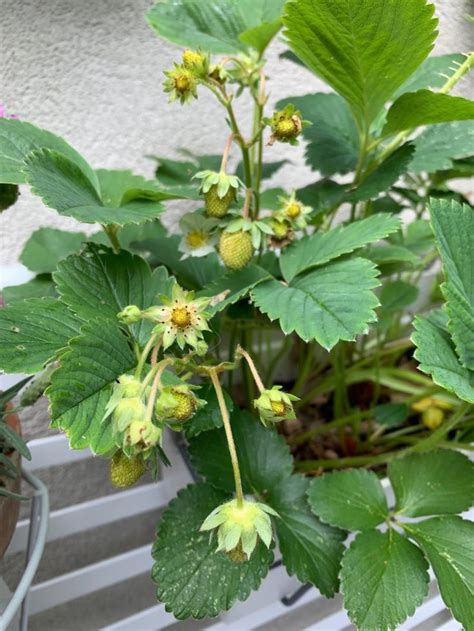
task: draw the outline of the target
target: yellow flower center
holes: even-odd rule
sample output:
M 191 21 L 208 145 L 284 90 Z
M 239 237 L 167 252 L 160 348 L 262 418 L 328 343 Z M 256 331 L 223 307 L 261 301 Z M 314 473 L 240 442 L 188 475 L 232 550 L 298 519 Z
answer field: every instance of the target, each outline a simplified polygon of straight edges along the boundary
M 190 90 L 191 88 L 191 79 L 189 76 L 185 74 L 181 74 L 176 77 L 174 82 L 176 91 L 180 93 L 184 93 Z
M 207 236 L 204 232 L 197 230 L 189 232 L 186 236 L 186 241 L 188 245 L 192 248 L 198 248 L 204 246 L 207 242 Z
M 286 408 L 285 403 L 281 401 L 271 401 L 271 403 L 272 411 L 278 416 L 282 416 L 285 414 Z
M 286 215 L 291 218 L 293 219 L 299 216 L 301 212 L 301 206 L 297 201 L 289 203 L 286 207 Z
M 187 307 L 173 307 L 171 315 L 171 322 L 176 326 L 180 328 L 185 328 L 191 324 L 191 316 Z

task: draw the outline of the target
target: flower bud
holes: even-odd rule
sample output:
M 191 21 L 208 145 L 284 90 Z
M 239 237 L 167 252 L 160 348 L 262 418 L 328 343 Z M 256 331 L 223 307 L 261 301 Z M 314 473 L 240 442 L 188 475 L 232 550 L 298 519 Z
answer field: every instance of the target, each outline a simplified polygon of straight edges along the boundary
M 142 317 L 142 313 L 139 307 L 135 305 L 129 305 L 122 310 L 122 311 L 117 314 L 117 318 L 126 324 L 133 324 L 140 321 Z
M 275 386 L 270 389 L 264 390 L 259 397 L 254 402 L 254 407 L 258 410 L 261 421 L 266 426 L 273 423 L 277 423 L 282 421 L 295 419 L 296 417 L 292 402 L 298 400 L 298 397 L 281 391 L 281 386 Z
M 202 52 L 189 49 L 185 49 L 182 55 L 182 61 L 185 68 L 198 75 L 207 75 L 209 64 L 208 56 Z
M 140 422 L 145 418 L 146 412 L 146 406 L 140 397 L 126 397 L 118 401 L 112 413 L 112 419 L 117 432 L 122 432 L 130 425 L 135 422 Z
M 146 452 L 158 444 L 161 438 L 161 429 L 157 427 L 149 420 L 137 420 L 130 424 L 124 433 L 123 440 L 123 446 L 125 451 L 128 448 L 133 448 L 131 453 L 138 453 L 142 451 Z

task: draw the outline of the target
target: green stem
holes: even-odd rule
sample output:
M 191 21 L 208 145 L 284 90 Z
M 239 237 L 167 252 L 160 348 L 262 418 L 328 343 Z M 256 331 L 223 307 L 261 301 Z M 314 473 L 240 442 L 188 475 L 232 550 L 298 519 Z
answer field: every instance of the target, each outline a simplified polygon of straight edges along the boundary
M 161 380 L 162 375 L 165 369 L 172 361 L 169 357 L 159 362 L 156 366 L 156 373 L 152 385 L 150 393 L 147 404 L 146 415 L 146 420 L 151 420 L 158 390 Z
M 212 382 L 217 397 L 225 431 L 228 447 L 232 465 L 237 499 L 237 505 L 239 508 L 243 506 L 244 500 L 239 464 L 228 411 L 219 379 L 218 375 L 215 369 L 209 369 L 209 376 Z
M 302 390 L 306 383 L 312 367 L 313 363 L 313 346 L 311 342 L 305 345 L 305 358 L 298 377 L 296 382 L 292 390 L 293 395 L 300 396 Z
M 246 361 L 259 391 L 261 394 L 265 389 L 265 387 L 256 368 L 255 364 L 248 352 L 243 348 L 239 345 L 236 350 L 236 353 L 241 355 Z
M 444 422 L 438 429 L 433 432 L 426 438 L 407 450 L 410 453 L 431 449 L 439 444 L 443 440 L 444 436 L 454 429 L 459 422 L 464 419 L 471 406 L 468 402 L 459 407 L 457 411 L 452 415 L 450 419 Z
M 241 148 L 244 168 L 244 180 L 247 188 L 251 188 L 252 183 L 251 168 L 249 149 L 242 134 L 241 133 L 232 106 L 231 100 L 227 97 L 226 104 L 226 109 L 228 113 L 231 127 L 237 141 L 238 141 Z
M 347 457 L 331 460 L 325 459 L 300 461 L 295 463 L 295 469 L 302 472 L 310 472 L 315 471 L 320 468 L 329 469 L 342 468 L 354 466 L 363 466 L 381 464 L 389 462 L 399 456 L 400 452 L 394 451 L 396 452 L 389 452 L 372 456 L 361 456 Z
M 367 410 L 363 411 L 358 411 L 352 414 L 331 421 L 320 425 L 302 433 L 292 436 L 287 437 L 287 442 L 291 445 L 301 445 L 315 436 L 321 434 L 323 434 L 332 430 L 348 424 L 355 420 L 365 418 L 371 414 L 371 410 Z
M 102 226 L 105 232 L 111 243 L 114 253 L 117 254 L 119 253 L 121 248 L 119 240 L 117 235 L 119 227 L 113 223 L 108 225 L 104 225 Z
M 273 380 L 273 376 L 274 372 L 282 358 L 285 356 L 288 351 L 292 341 L 292 337 L 288 335 L 284 337 L 283 343 L 279 350 L 272 358 L 268 365 L 265 376 L 265 381 L 270 384 Z M 268 356 L 270 359 L 270 352 L 268 352 Z M 270 343 L 271 341 L 271 331 L 270 333 Z M 271 342 L 269 347 L 271 351 Z
M 452 89 L 464 75 L 468 73 L 474 64 L 474 51 L 466 55 L 466 60 L 461 64 L 459 66 L 455 73 L 448 79 L 444 85 L 440 88 L 439 92 L 445 94 L 449 93 Z
M 159 334 L 153 334 L 149 339 L 144 348 L 143 352 L 142 352 L 135 371 L 135 378 L 140 379 L 143 369 L 145 363 L 149 353 L 152 347 L 155 343 L 157 339 Z
M 357 186 L 360 182 L 368 153 L 369 140 L 370 140 L 368 131 L 364 131 L 360 137 L 360 147 L 357 165 L 353 182 L 353 186 Z

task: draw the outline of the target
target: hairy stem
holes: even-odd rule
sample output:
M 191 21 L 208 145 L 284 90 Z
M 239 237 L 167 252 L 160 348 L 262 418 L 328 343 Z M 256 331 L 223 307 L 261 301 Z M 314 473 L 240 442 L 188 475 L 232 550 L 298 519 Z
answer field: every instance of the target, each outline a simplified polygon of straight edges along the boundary
M 151 349 L 156 342 L 159 334 L 153 334 L 149 339 L 145 346 L 143 351 L 140 356 L 135 372 L 135 378 L 139 379 L 143 370 L 146 360 Z M 157 344 L 158 348 L 160 346 Z M 161 339 L 160 342 L 161 345 Z
M 236 350 L 237 354 L 240 354 L 246 361 L 249 367 L 257 387 L 261 394 L 265 389 L 265 387 L 256 368 L 255 364 L 248 352 L 239 345 L 238 345 Z
M 242 507 L 244 500 L 239 464 L 228 411 L 225 401 L 219 378 L 216 370 L 213 368 L 209 370 L 209 376 L 212 382 L 217 398 L 224 426 L 230 456 L 233 470 L 237 502 L 238 507 Z
M 242 210 L 242 214 L 243 218 L 247 219 L 249 217 L 250 211 L 250 205 L 252 197 L 252 189 L 247 187 L 246 191 L 244 205 Z
M 166 358 L 156 365 L 156 370 L 147 404 L 146 415 L 146 420 L 151 420 L 158 390 L 161 382 L 161 378 L 163 373 L 165 369 L 173 360 L 169 358 Z
M 222 158 L 220 169 L 220 171 L 225 173 L 227 165 L 228 159 L 234 139 L 234 133 L 231 133 L 228 138 L 225 146 Z
M 440 89 L 439 93 L 447 94 L 457 83 L 463 76 L 469 72 L 474 63 L 474 53 L 470 53 L 466 56 L 466 60 L 460 65 L 456 71 L 446 82 Z M 371 170 L 373 170 L 395 151 L 413 132 L 417 128 L 411 128 L 398 133 L 391 143 L 383 149 Z

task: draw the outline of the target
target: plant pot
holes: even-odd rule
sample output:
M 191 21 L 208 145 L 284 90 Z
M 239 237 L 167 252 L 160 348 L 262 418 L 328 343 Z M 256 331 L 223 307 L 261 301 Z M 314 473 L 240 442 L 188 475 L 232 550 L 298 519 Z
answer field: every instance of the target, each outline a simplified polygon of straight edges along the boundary
M 18 500 L 7 497 L 0 497 L 0 559 L 2 559 L 15 530 L 19 515 L 19 511 L 20 505 Z M 21 468 L 21 456 L 17 451 L 13 451 L 5 455 L 13 462 L 18 472 L 18 476 L 14 479 L 8 478 L 2 478 L 1 482 L 7 490 L 19 494 L 21 485 L 21 478 L 20 474 Z M 5 422 L 15 431 L 19 434 L 21 433 L 20 419 L 17 414 L 12 414 L 6 417 Z

